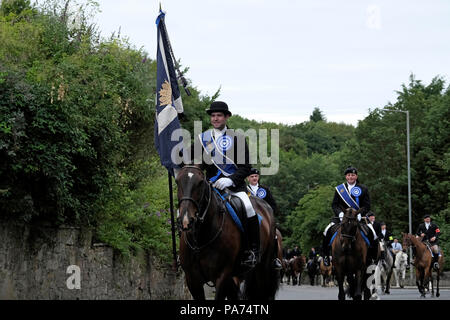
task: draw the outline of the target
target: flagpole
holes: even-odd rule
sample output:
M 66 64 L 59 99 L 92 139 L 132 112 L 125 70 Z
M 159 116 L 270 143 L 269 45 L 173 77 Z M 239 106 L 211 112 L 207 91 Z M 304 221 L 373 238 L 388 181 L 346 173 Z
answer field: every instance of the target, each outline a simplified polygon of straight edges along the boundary
M 176 247 L 175 226 L 174 211 L 173 202 L 172 181 L 172 176 L 168 170 L 169 193 L 170 205 L 171 220 L 172 232 L 172 239 L 173 259 L 173 270 L 176 271 L 178 270 L 177 255 Z

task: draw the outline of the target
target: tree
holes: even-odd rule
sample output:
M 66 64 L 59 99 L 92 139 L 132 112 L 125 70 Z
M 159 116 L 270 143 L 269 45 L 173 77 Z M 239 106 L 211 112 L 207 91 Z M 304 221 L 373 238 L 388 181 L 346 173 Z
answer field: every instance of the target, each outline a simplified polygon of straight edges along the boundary
M 313 122 L 326 121 L 326 119 L 321 110 L 317 107 L 315 107 L 311 115 L 310 116 L 310 121 Z

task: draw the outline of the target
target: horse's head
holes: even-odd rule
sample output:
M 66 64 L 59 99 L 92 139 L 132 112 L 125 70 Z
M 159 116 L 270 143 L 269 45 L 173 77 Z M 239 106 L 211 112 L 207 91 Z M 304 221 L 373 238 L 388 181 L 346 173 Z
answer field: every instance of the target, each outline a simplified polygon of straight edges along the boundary
M 410 236 L 408 233 L 402 233 L 402 247 L 405 249 L 411 246 L 412 244 Z
M 200 167 L 191 165 L 187 165 L 182 168 L 177 175 L 176 182 L 178 186 L 178 200 L 179 212 L 178 223 L 179 227 L 182 231 L 186 231 L 194 227 L 197 222 L 202 222 L 208 209 L 211 195 L 211 191 L 205 175 Z
M 351 247 L 351 243 L 356 240 L 356 235 L 358 223 L 357 220 L 357 215 L 359 214 L 359 210 L 356 210 L 352 208 L 347 208 L 346 210 L 345 208 L 344 216 L 341 223 L 341 236 L 343 241 L 343 245 L 345 248 L 348 244 L 348 246 Z

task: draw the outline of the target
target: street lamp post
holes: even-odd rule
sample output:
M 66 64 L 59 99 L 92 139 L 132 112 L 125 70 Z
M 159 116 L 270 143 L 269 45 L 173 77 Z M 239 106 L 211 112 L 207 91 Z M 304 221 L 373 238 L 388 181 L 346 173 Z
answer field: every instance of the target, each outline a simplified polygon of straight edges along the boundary
M 408 206 L 409 226 L 409 233 L 412 234 L 412 218 L 411 191 L 411 181 L 410 158 L 410 136 L 409 115 L 409 111 L 396 110 L 388 109 L 380 109 L 384 111 L 389 111 L 405 113 L 406 114 L 406 118 L 407 140 L 407 165 L 408 187 Z M 410 246 L 410 277 L 411 281 L 413 279 L 412 264 L 412 249 Z

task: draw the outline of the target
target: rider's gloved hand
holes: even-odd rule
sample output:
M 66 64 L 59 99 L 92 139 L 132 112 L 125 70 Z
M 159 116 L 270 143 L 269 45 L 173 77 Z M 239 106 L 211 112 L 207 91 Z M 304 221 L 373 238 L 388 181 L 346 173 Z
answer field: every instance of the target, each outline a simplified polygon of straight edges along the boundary
M 233 181 L 229 178 L 221 178 L 215 182 L 213 186 L 214 187 L 220 190 L 222 190 L 233 185 Z

